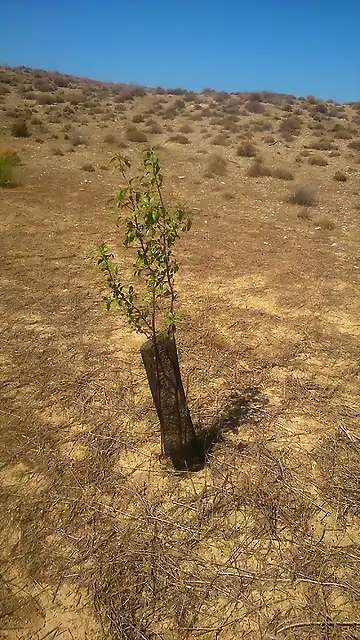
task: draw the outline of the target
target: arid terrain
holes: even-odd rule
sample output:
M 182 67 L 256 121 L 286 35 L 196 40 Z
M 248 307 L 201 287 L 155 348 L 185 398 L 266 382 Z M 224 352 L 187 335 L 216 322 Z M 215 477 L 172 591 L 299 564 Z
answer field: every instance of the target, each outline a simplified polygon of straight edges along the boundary
M 360 102 L 344 104 L 266 92 L 230 94 L 205 89 L 202 93 L 108 84 L 23 67 L 0 69 L 0 198 L 2 254 L 1 333 L 1 548 L 0 636 L 7 640 L 337 640 L 360 640 Z M 178 474 L 160 455 L 159 427 L 139 352 L 143 337 L 131 332 L 120 311 L 107 312 L 102 297 L 105 286 L 91 253 L 94 245 L 104 239 L 115 248 L 119 240 L 108 203 L 120 181 L 109 169 L 109 160 L 118 151 L 135 160 L 145 145 L 154 146 L 161 160 L 167 196 L 187 202 L 194 227 L 178 245 L 178 343 L 184 384 L 196 429 L 220 431 L 203 471 Z

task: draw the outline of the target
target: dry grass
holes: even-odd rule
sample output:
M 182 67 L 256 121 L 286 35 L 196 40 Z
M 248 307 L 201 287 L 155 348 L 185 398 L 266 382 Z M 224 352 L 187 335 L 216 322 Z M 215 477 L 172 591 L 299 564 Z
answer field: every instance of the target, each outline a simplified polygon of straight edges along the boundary
M 319 154 L 315 154 L 310 156 L 308 162 L 310 165 L 317 166 L 326 166 L 329 164 L 328 163 L 327 159 Z
M 247 176 L 252 177 L 267 177 L 272 175 L 272 171 L 271 168 L 266 165 L 261 159 L 256 159 L 250 166 L 247 171 Z
M 2 144 L 22 159 L 21 184 L 1 191 L 1 218 L 3 223 L 2 306 L 2 374 L 0 495 L 1 554 L 0 627 L 5 640 L 234 640 L 353 640 L 359 637 L 360 571 L 358 340 L 359 262 L 357 258 L 360 238 L 355 171 L 342 186 L 333 177 L 349 165 L 347 140 L 339 143 L 338 154 L 321 171 L 295 161 L 309 140 L 308 119 L 318 101 L 271 94 L 237 95 L 207 91 L 195 98 L 181 90 L 167 91 L 101 83 L 34 70 L 0 69 L 0 80 L 8 89 L 0 116 L 4 133 Z M 161 128 L 164 124 L 156 100 L 167 114 L 176 113 L 171 124 L 176 132 L 187 117 L 196 113 L 190 145 L 170 144 L 164 134 L 158 152 L 162 160 L 167 196 L 186 201 L 193 212 L 193 229 L 178 249 L 178 343 L 189 406 L 201 441 L 207 444 L 207 464 L 200 473 L 175 473 L 160 455 L 159 429 L 138 351 L 142 338 L 131 334 L 117 312 L 107 314 L 102 303 L 103 284 L 89 256 L 94 243 L 105 237 L 116 248 L 117 237 L 106 202 L 122 181 L 105 168 L 113 149 L 104 145 L 107 123 L 118 117 L 108 130 L 122 140 L 134 114 L 154 112 Z M 231 134 L 232 145 L 215 155 L 211 140 L 217 132 L 211 120 L 235 114 L 241 131 L 245 131 L 250 118 L 243 104 L 260 103 L 275 128 L 287 112 L 301 108 L 303 124 L 290 146 L 279 136 L 273 146 L 263 141 L 264 133 L 254 130 L 252 141 L 265 166 L 294 171 L 300 184 L 315 183 L 322 200 L 318 209 L 308 209 L 316 194 L 300 191 L 301 208 L 284 201 L 284 185 L 278 180 L 251 180 L 244 177 L 249 161 L 237 155 L 238 133 Z M 33 115 L 25 113 L 24 87 L 38 91 L 35 86 L 63 86 L 64 110 L 59 122 L 50 122 L 52 105 L 37 105 Z M 12 119 L 37 117 L 36 136 L 23 140 L 11 136 Z M 86 118 L 80 132 L 89 144 L 72 147 L 72 155 L 53 157 L 54 144 L 66 150 L 64 139 Z M 101 168 L 87 181 L 81 168 L 87 163 Z M 340 114 L 352 121 L 354 107 L 337 105 Z M 90 112 L 101 107 L 104 118 Z M 204 142 L 201 127 L 210 134 Z
M 209 177 L 216 175 L 221 176 L 225 176 L 227 172 L 227 163 L 225 158 L 221 154 L 213 153 L 208 155 L 206 162 L 206 170 L 205 174 Z

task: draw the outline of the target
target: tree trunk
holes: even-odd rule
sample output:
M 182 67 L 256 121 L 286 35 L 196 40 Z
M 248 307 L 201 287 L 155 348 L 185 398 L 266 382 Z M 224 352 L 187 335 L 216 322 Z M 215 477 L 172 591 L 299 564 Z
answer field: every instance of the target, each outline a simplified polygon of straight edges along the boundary
M 176 344 L 174 338 L 156 337 L 156 343 L 149 339 L 141 348 L 141 354 L 158 417 L 160 422 L 163 452 L 171 459 L 175 469 L 195 471 L 203 467 L 205 455 L 198 443 L 188 408 L 181 378 Z

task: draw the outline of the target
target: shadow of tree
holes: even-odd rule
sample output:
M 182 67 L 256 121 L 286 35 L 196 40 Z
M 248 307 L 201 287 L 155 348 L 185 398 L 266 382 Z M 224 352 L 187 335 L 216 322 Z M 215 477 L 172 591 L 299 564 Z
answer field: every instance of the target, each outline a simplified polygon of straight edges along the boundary
M 263 395 L 260 387 L 247 387 L 240 393 L 234 393 L 230 396 L 221 412 L 214 420 L 213 424 L 208 427 L 199 429 L 198 434 L 198 440 L 206 456 L 210 453 L 215 444 L 221 441 L 224 433 L 228 432 L 237 433 L 242 425 L 247 424 L 258 424 L 263 418 L 264 412 L 264 408 L 268 403 L 268 399 Z

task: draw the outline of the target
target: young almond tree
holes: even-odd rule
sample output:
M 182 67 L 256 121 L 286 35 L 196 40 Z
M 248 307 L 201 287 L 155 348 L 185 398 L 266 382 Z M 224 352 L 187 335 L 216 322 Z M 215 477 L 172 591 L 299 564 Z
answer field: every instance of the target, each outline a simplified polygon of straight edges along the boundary
M 117 224 L 122 231 L 122 244 L 132 257 L 133 278 L 131 283 L 125 281 L 115 261 L 114 255 L 104 242 L 97 247 L 98 264 L 106 277 L 110 292 L 105 298 L 107 309 L 120 306 L 132 329 L 143 334 L 147 339 L 140 350 L 161 428 L 162 450 L 172 461 L 175 468 L 183 470 L 201 468 L 204 462 L 204 455 L 198 443 L 188 408 L 181 378 L 175 337 L 176 325 L 175 305 L 176 297 L 174 279 L 179 267 L 173 252 L 173 247 L 180 234 L 190 229 L 191 222 L 182 204 L 171 206 L 165 203 L 163 192 L 163 178 L 159 160 L 152 148 L 143 150 L 140 174 L 133 175 L 130 159 L 118 153 L 111 161 L 113 170 L 120 173 L 124 183 L 113 199 L 118 215 Z

